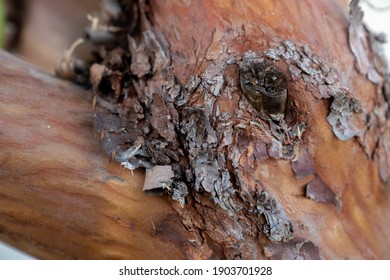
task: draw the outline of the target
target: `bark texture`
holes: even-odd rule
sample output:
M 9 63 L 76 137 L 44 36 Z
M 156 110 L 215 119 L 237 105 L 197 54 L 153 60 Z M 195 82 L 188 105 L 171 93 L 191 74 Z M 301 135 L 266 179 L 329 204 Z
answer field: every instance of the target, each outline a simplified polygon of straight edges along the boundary
M 156 235 L 182 245 L 187 258 L 219 258 L 238 259 L 279 258 L 298 259 L 305 258 L 385 258 L 389 256 L 388 242 L 389 176 L 389 128 L 385 65 L 378 51 L 378 40 L 363 26 L 357 1 L 352 1 L 350 11 L 343 1 L 291 2 L 252 1 L 240 2 L 210 1 L 174 1 L 166 3 L 151 0 L 150 5 L 140 2 L 138 8 L 141 30 L 132 30 L 125 41 L 118 36 L 116 46 L 101 54 L 101 61 L 91 67 L 91 81 L 97 95 L 95 127 L 102 135 L 103 148 L 127 169 L 148 168 L 144 190 L 168 194 L 179 203 L 171 204 L 180 218 L 175 223 L 163 224 Z M 285 79 L 288 93 L 287 103 L 273 108 L 264 100 L 254 101 L 259 92 L 268 93 L 285 91 Z
M 152 198 L 135 191 L 123 198 L 105 192 L 100 182 L 93 181 L 93 192 L 116 205 L 136 196 L 142 205 L 141 211 L 150 211 L 160 217 L 153 221 L 153 227 L 141 228 L 148 238 L 140 246 L 162 246 L 158 250 L 100 246 L 101 251 L 112 249 L 110 257 L 157 258 L 162 255 L 168 258 L 211 259 L 331 259 L 354 258 L 377 259 L 390 258 L 389 143 L 389 88 L 384 64 L 378 50 L 379 40 L 367 31 L 361 22 L 361 13 L 355 0 L 349 9 L 345 1 L 204 1 L 139 2 L 111 1 L 112 6 L 124 12 L 107 16 L 107 8 L 102 10 L 100 28 L 90 31 L 90 38 L 97 46 L 96 59 L 90 69 L 90 79 L 94 92 L 94 127 L 100 137 L 103 148 L 110 157 L 128 169 L 147 168 L 143 191 L 151 193 L 168 194 L 170 198 Z M 278 92 L 287 90 L 287 100 L 275 116 L 264 101 L 252 102 L 250 98 L 271 88 Z M 112 222 L 116 213 L 135 223 L 141 223 L 139 213 L 129 206 L 114 208 L 107 220 Z M 94 236 L 89 229 L 97 227 L 82 222 L 75 229 L 84 228 L 85 237 Z M 98 217 L 107 216 L 107 211 L 97 203 L 91 203 L 92 211 L 100 210 Z M 133 231 L 125 224 L 121 242 L 136 242 L 125 234 Z M 271 73 L 280 73 L 278 86 L 265 79 Z M 124 185 L 131 177 L 131 171 L 127 175 L 117 166 L 111 172 L 120 172 Z M 83 172 L 92 180 L 100 180 L 99 174 Z M 108 257 L 93 251 L 78 255 Z M 12 223 L 3 223 L 4 231 L 9 234 Z M 89 160 L 90 153 L 83 149 L 82 158 Z M 90 192 L 88 188 L 76 187 L 77 192 Z M 165 207 L 155 213 L 157 202 Z M 84 208 L 87 199 L 75 206 Z M 123 13 L 133 16 L 124 20 Z M 116 163 L 107 163 L 113 168 Z

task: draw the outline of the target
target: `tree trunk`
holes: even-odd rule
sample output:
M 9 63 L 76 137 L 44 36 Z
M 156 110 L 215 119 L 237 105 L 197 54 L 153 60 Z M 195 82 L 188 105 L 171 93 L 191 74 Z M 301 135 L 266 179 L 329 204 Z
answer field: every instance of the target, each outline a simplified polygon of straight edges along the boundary
M 173 199 L 149 197 L 140 193 L 140 188 L 130 189 L 123 186 L 134 178 L 113 162 L 104 163 L 85 125 L 76 125 L 81 117 L 68 111 L 88 112 L 85 102 L 72 93 L 72 100 L 60 86 L 55 98 L 48 94 L 35 113 L 16 114 L 14 110 L 5 111 L 4 120 L 15 119 L 16 129 L 6 120 L 2 125 L 7 133 L 1 133 L 2 147 L 26 141 L 18 132 L 23 122 L 35 121 L 36 129 L 29 128 L 38 148 L 31 150 L 19 143 L 7 156 L 1 192 L 3 200 L 1 226 L 7 240 L 39 256 L 53 258 L 138 258 L 245 259 L 354 258 L 377 259 L 390 257 L 389 181 L 390 159 L 390 124 L 388 110 L 389 92 L 384 63 L 378 52 L 378 38 L 370 34 L 362 24 L 357 1 L 352 1 L 349 15 L 345 1 L 256 1 L 234 2 L 206 1 L 151 1 L 149 6 L 140 1 L 135 19 L 140 27 L 131 29 L 128 36 L 118 35 L 115 42 L 100 44 L 106 50 L 90 69 L 91 81 L 96 97 L 94 125 L 106 152 L 128 169 L 147 167 L 144 191 L 166 193 Z M 61 131 L 69 131 L 51 138 L 49 129 L 42 122 L 39 110 L 52 99 L 65 104 L 45 110 L 49 120 L 62 123 Z M 33 216 L 46 226 L 30 223 L 31 230 L 22 233 L 20 225 L 28 224 L 29 214 L 19 212 L 44 202 L 44 208 Z M 35 95 L 19 99 L 5 92 L 4 102 L 9 99 L 18 112 L 24 112 L 19 104 L 34 104 Z M 42 232 L 61 231 L 60 237 L 44 239 Z M 104 23 L 110 26 L 124 22 L 114 18 Z M 70 151 L 59 155 L 58 142 Z M 102 221 L 117 228 L 101 230 Z M 44 164 L 43 151 L 55 166 Z M 39 145 L 57 143 L 47 151 Z M 20 201 L 20 207 L 11 207 L 13 201 Z M 43 213 L 51 213 L 43 219 L 36 218 Z M 44 88 L 51 86 L 46 78 Z M 139 179 L 133 186 L 141 186 Z M 20 174 L 29 179 L 20 180 Z

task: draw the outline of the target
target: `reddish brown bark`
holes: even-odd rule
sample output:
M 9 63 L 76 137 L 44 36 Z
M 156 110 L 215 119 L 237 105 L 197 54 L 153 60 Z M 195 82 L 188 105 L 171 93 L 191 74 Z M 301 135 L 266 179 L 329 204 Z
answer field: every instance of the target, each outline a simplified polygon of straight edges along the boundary
M 305 197 L 305 187 L 315 176 L 311 175 L 296 180 L 289 161 L 270 159 L 249 165 L 252 146 L 249 142 L 246 156 L 240 160 L 245 188 L 266 189 L 282 206 L 294 225 L 294 240 L 311 240 L 319 249 L 319 254 L 324 258 L 389 258 L 389 185 L 381 180 L 379 171 L 389 168 L 385 160 L 379 160 L 382 154 L 385 159 L 389 152 L 385 145 L 375 150 L 372 146 L 379 141 L 389 141 L 388 135 L 389 121 L 381 122 L 380 129 L 375 123 L 366 133 L 367 138 L 354 138 L 345 142 L 338 140 L 326 119 L 330 103 L 315 98 L 318 91 L 307 86 L 311 84 L 304 80 L 289 81 L 289 96 L 308 128 L 303 137 L 302 148 L 308 150 L 313 159 L 315 174 L 326 186 L 328 203 L 316 202 Z M 358 69 L 354 55 L 349 47 L 358 42 L 348 41 L 348 31 L 349 19 L 347 6 L 344 1 L 298 1 L 259 1 L 231 2 L 221 1 L 183 2 L 175 1 L 163 4 L 159 1 L 152 1 L 154 21 L 166 37 L 172 54 L 172 63 L 176 78 L 183 84 L 195 73 L 201 75 L 211 64 L 248 51 L 263 52 L 275 47 L 283 40 L 289 40 L 296 44 L 309 47 L 321 60 L 334 69 L 341 84 L 351 90 L 351 95 L 360 102 L 364 114 L 368 115 L 385 104 L 381 90 L 381 83 L 370 82 Z M 203 231 L 205 239 L 218 240 L 226 256 L 233 256 L 229 251 L 228 230 L 220 234 L 227 238 L 221 243 L 213 232 L 217 223 L 221 227 L 238 227 L 234 222 L 216 222 L 212 218 L 229 219 L 207 209 L 205 200 L 196 198 L 197 202 L 202 205 L 196 208 L 199 215 L 203 216 Z M 249 236 L 243 236 L 244 241 L 230 244 L 238 255 L 252 250 L 254 245 Z M 219 107 L 231 112 L 237 104 L 235 100 L 226 101 L 222 92 Z M 266 250 L 279 245 L 263 243 L 266 257 L 282 257 Z M 296 252 L 289 255 L 289 249 L 284 249 L 283 257 L 292 258 L 300 255 Z M 363 55 L 373 59 L 372 50 L 366 45 Z M 288 76 L 294 74 L 278 61 Z M 369 126 L 360 119 L 357 126 Z M 381 118 L 387 113 L 383 112 L 373 118 Z M 186 209 L 177 211 L 187 215 Z M 259 141 L 255 135 L 250 141 Z M 197 221 L 186 221 L 193 224 Z
M 43 122 L 26 110 L 35 99 L 34 95 L 10 95 L 9 90 L 22 85 L 10 83 L 2 95 L 2 103 L 11 102 L 11 110 L 2 111 L 2 147 L 12 146 L 14 150 L 4 161 L 1 210 L 3 238 L 39 256 L 49 258 L 245 258 L 324 258 L 328 259 L 349 258 L 381 259 L 390 257 L 390 238 L 388 164 L 389 119 L 386 110 L 383 65 L 371 62 L 378 59 L 372 47 L 369 35 L 359 24 L 359 15 L 349 15 L 345 1 L 254 1 L 236 2 L 216 1 L 150 1 L 151 15 L 141 10 L 141 26 L 146 33 L 129 37 L 129 47 L 123 45 L 102 61 L 109 71 L 102 73 L 112 82 L 112 88 L 102 90 L 101 80 L 93 76 L 95 90 L 99 97 L 95 127 L 101 134 L 104 149 L 115 152 L 117 161 L 124 155 L 120 152 L 133 145 L 145 153 L 148 142 L 156 138 L 163 142 L 162 154 L 153 153 L 145 158 L 140 154 L 134 154 L 161 172 L 171 164 L 173 171 L 165 172 L 166 179 L 174 179 L 172 200 L 143 196 L 136 190 L 107 188 L 107 184 L 122 185 L 134 178 L 113 163 L 105 163 L 85 126 L 77 124 L 87 116 L 80 114 L 69 115 L 69 111 L 87 112 L 87 103 L 75 95 L 64 97 L 65 83 L 56 96 L 64 105 L 46 109 L 44 116 L 62 125 L 59 140 L 50 137 Z M 296 132 L 287 137 L 278 126 L 262 120 L 243 96 L 238 74 L 243 62 L 264 58 L 287 76 L 288 98 L 285 130 Z M 53 209 L 72 206 L 79 210 L 58 211 L 58 215 L 45 214 L 43 219 L 36 218 L 43 226 L 32 223 L 27 231 L 18 225 L 25 225 L 31 214 L 21 214 L 11 201 L 20 201 L 20 209 L 34 209 L 35 204 L 44 205 L 38 214 L 53 213 Z M 25 137 L 19 133 L 21 125 L 29 121 L 35 126 L 29 126 L 35 148 L 32 152 L 22 145 Z M 111 59 L 120 57 L 131 52 L 131 64 L 124 72 L 116 71 Z M 46 151 L 39 144 L 59 142 L 68 150 L 59 161 L 57 145 Z M 112 183 L 115 179 L 102 183 L 101 166 L 122 179 L 122 183 Z M 51 94 L 43 94 L 44 99 L 32 114 L 41 118 L 39 111 L 54 98 Z M 210 151 L 218 161 L 200 162 L 199 153 Z M 41 158 L 44 152 L 57 168 L 53 175 Z M 183 202 L 178 184 L 184 182 L 188 192 Z M 68 233 L 56 239 L 42 233 L 60 231 Z M 128 77 L 134 87 L 122 88 L 123 77 Z M 152 216 L 153 225 L 145 225 L 144 212 Z M 57 221 L 75 222 L 76 227 L 63 226 Z M 107 224 L 116 230 L 101 230 L 101 224 Z M 14 128 L 11 121 L 16 116 L 20 118 Z M 73 185 L 61 176 L 75 178 Z M 74 215 L 81 210 L 94 214 Z M 272 233 L 272 225 L 283 228 Z M 127 98 L 118 98 L 125 89 Z M 140 235 L 148 236 L 139 245 Z M 184 154 L 174 154 L 184 146 Z M 135 198 L 139 200 L 138 204 L 127 202 Z M 109 111 L 118 110 L 114 119 Z M 178 170 L 186 172 L 187 180 Z M 65 241 L 71 242 L 72 246 L 65 246 Z M 231 115 L 222 119 L 224 112 Z M 45 244 L 45 249 L 35 244 Z M 148 103 L 149 94 L 154 98 Z

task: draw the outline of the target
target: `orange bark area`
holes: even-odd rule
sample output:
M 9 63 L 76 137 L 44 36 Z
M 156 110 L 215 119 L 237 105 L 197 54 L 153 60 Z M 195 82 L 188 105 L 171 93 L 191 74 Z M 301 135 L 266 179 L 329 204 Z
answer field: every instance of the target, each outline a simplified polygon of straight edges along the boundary
M 0 58 L 0 149 L 0 239 L 17 247 L 39 258 L 56 259 L 101 259 L 150 259 L 182 258 L 178 245 L 157 239 L 154 234 L 162 220 L 172 214 L 166 199 L 147 196 L 142 193 L 143 173 L 137 172 L 133 175 L 127 170 L 120 168 L 117 163 L 108 161 L 92 131 L 92 111 L 88 93 L 74 86 L 44 74 L 25 63 L 2 52 Z
M 306 0 L 297 2 L 287 1 L 214 1 L 206 0 L 204 1 L 172 1 L 165 3 L 158 1 L 152 1 L 155 23 L 164 30 L 170 44 L 175 64 L 175 71 L 184 75 L 176 75 L 184 80 L 194 73 L 193 68 L 198 69 L 201 62 L 214 59 L 226 52 L 241 53 L 248 50 L 253 50 L 259 53 L 281 40 L 288 40 L 309 45 L 316 53 L 320 53 L 329 61 L 334 62 L 335 66 L 341 66 L 343 71 L 353 69 L 353 57 L 349 50 L 346 32 L 348 21 L 347 13 L 348 13 L 347 1 L 316 1 L 316 3 Z M 182 63 L 188 57 L 191 63 Z M 346 75 L 347 81 L 351 78 Z M 197 13 L 193 11 L 202 11 Z
M 321 0 L 314 3 L 310 0 L 296 1 L 285 0 L 281 1 L 259 1 L 255 0 L 243 1 L 173 1 L 166 3 L 159 1 L 152 1 L 155 23 L 164 31 L 164 35 L 168 38 L 172 52 L 176 75 L 182 81 L 186 81 L 190 75 L 201 73 L 208 61 L 217 60 L 227 53 L 233 53 L 240 54 L 246 51 L 251 50 L 260 53 L 277 44 L 282 40 L 290 40 L 299 44 L 307 45 L 333 68 L 337 71 L 338 77 L 345 86 L 350 88 L 358 99 L 371 111 L 374 104 L 374 86 L 371 84 L 356 71 L 354 58 L 349 48 L 347 32 L 348 26 L 348 1 L 342 0 L 329 1 Z M 199 10 L 203 12 L 194 13 Z M 372 95 L 366 93 L 371 91 Z
M 246 170 L 245 177 L 248 186 L 254 190 L 256 186 L 263 185 L 283 206 L 294 225 L 294 236 L 313 241 L 320 249 L 320 254 L 325 258 L 390 258 L 390 220 L 388 214 L 390 210 L 389 188 L 380 181 L 377 162 L 367 158 L 362 148 L 354 138 L 344 143 L 335 137 L 326 119 L 330 103 L 316 99 L 306 89 L 301 80 L 294 88 L 290 95 L 304 115 L 308 128 L 303 137 L 315 161 L 315 171 L 338 196 L 341 202 L 340 211 L 333 205 L 315 202 L 304 197 L 304 187 L 314 176 L 296 180 L 289 162 L 271 159 L 258 164 L 251 170 Z M 337 72 L 341 82 L 349 88 L 367 111 L 371 110 L 376 101 L 374 85 L 356 71 L 355 62 L 347 41 L 348 9 L 346 1 L 241 1 L 208 1 L 174 1 L 167 3 L 159 1 L 152 1 L 155 23 L 162 29 L 170 44 L 174 69 L 182 83 L 195 73 L 202 73 L 205 66 L 213 60 L 219 60 L 229 54 L 239 54 L 249 50 L 260 53 L 282 40 L 288 40 L 307 45 Z M 225 111 L 230 109 L 234 101 L 224 102 Z

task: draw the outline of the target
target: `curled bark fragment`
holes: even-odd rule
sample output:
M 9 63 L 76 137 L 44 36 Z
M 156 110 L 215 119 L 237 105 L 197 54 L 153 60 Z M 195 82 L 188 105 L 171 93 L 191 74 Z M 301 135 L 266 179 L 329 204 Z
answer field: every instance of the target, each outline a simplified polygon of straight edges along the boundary
M 375 84 L 381 84 L 386 71 L 387 65 L 382 45 L 384 41 L 383 39 L 383 35 L 379 34 L 375 34 L 368 29 L 368 27 L 363 24 L 363 12 L 359 4 L 360 0 L 352 0 L 350 4 L 350 9 L 349 18 L 350 22 L 348 32 L 349 46 L 355 58 L 355 66 L 360 73 L 366 76 L 369 80 Z
M 331 111 L 327 118 L 328 121 L 331 125 L 336 136 L 341 140 L 346 141 L 357 135 L 361 133 L 361 129 L 356 125 L 354 123 L 353 119 L 351 120 L 354 113 L 361 112 L 361 107 L 357 100 L 348 98 L 345 94 L 341 93 L 340 95 L 336 96 L 331 106 Z
M 261 192 L 257 194 L 256 201 L 256 208 L 259 213 L 264 215 L 266 223 L 263 227 L 263 231 L 271 241 L 283 241 L 285 242 L 293 238 L 293 227 L 291 223 L 287 218 L 283 210 L 279 204 L 265 191 L 261 191 Z
M 336 193 L 333 192 L 331 188 L 324 183 L 322 179 L 318 176 L 315 179 L 309 183 L 306 188 L 306 197 L 307 197 L 314 200 L 314 201 L 319 202 L 329 203 L 334 205 L 338 208 L 340 208 L 341 204 L 339 199 Z
M 315 171 L 313 159 L 309 152 L 307 147 L 302 147 L 296 158 L 292 161 L 292 168 L 295 174 L 297 179 L 300 179 L 305 177 L 311 174 L 315 173 Z
M 171 190 L 171 186 L 173 181 L 174 175 L 173 171 L 171 166 L 155 166 L 150 169 L 146 170 L 144 186 L 143 187 L 143 191 L 147 193 L 159 194 L 160 195 Z
M 370 61 L 367 55 L 367 51 L 368 43 L 365 29 L 362 22 L 363 16 L 363 12 L 359 5 L 359 0 L 352 0 L 350 4 L 350 22 L 348 34 L 349 34 L 349 42 L 351 50 L 355 57 L 356 61 L 356 67 L 362 74 L 366 75 L 369 71 L 371 66 Z
M 186 184 L 184 182 L 178 181 L 173 182 L 171 193 L 172 191 L 171 198 L 174 200 L 178 201 L 183 208 L 185 204 L 185 199 L 189 192 L 188 193 L 188 188 Z

